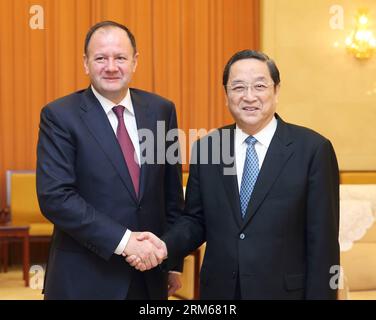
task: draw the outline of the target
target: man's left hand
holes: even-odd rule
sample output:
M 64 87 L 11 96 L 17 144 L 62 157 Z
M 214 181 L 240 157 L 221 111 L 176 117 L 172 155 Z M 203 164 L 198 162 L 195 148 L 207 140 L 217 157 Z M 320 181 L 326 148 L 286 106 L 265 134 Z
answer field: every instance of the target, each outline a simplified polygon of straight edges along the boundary
M 173 272 L 170 272 L 168 276 L 168 296 L 171 296 L 178 290 L 182 287 L 181 278 L 181 274 Z

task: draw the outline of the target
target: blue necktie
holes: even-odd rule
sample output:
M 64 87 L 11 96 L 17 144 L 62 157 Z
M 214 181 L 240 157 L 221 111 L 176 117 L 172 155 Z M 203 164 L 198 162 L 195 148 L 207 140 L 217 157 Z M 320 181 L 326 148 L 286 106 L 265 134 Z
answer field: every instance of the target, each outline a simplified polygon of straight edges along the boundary
M 258 157 L 255 148 L 255 144 L 257 141 L 253 136 L 249 136 L 245 141 L 247 144 L 247 148 L 245 161 L 243 171 L 241 184 L 240 191 L 240 201 L 242 218 L 244 218 L 246 213 L 247 208 L 258 176 L 259 170 L 259 166 Z

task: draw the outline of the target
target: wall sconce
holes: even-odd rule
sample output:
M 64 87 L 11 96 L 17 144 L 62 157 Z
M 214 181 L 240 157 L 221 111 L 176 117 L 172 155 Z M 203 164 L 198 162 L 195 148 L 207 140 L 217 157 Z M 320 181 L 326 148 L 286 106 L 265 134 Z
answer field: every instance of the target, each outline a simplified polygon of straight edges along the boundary
M 345 43 L 348 51 L 353 54 L 356 58 L 361 59 L 366 59 L 371 57 L 376 50 L 376 41 L 370 28 L 370 21 L 368 15 L 368 10 L 362 9 L 358 11 L 356 18 L 356 22 L 355 29 L 351 33 L 346 39 Z

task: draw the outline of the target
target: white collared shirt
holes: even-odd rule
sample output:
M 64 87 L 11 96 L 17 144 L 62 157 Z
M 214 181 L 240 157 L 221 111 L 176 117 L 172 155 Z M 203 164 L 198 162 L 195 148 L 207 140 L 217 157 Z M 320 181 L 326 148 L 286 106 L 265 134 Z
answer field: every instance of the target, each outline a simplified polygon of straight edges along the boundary
M 277 126 L 277 120 L 274 116 L 266 127 L 259 132 L 253 136 L 257 141 L 255 145 L 255 149 L 258 157 L 259 169 L 261 169 L 264 160 L 271 141 L 275 133 Z M 244 165 L 246 155 L 247 145 L 245 140 L 249 135 L 242 131 L 236 124 L 235 139 L 235 157 L 237 177 L 239 192 L 240 192 L 241 183 Z
M 123 117 L 124 115 L 124 119 L 125 125 L 135 150 L 137 157 L 139 165 L 140 163 L 140 153 L 139 140 L 135 115 L 129 89 L 124 99 L 118 104 L 116 104 L 103 96 L 92 86 L 90 86 L 95 96 L 98 100 L 103 108 L 107 116 L 113 130 L 116 136 L 117 127 L 118 123 L 118 119 L 116 115 L 112 109 L 114 106 L 121 105 L 125 107 Z M 131 230 L 127 229 L 123 237 L 114 252 L 116 255 L 121 255 L 125 249 L 131 235 Z
M 140 150 L 139 139 L 136 120 L 132 101 L 129 89 L 128 88 L 127 93 L 123 100 L 120 103 L 116 104 L 103 96 L 92 86 L 91 87 L 94 94 L 99 101 L 107 116 L 115 134 L 116 135 L 118 123 L 118 120 L 116 115 L 112 109 L 114 106 L 121 105 L 125 107 L 123 117 L 124 115 L 124 120 L 125 126 L 127 130 L 133 145 L 137 156 L 138 162 L 140 165 Z

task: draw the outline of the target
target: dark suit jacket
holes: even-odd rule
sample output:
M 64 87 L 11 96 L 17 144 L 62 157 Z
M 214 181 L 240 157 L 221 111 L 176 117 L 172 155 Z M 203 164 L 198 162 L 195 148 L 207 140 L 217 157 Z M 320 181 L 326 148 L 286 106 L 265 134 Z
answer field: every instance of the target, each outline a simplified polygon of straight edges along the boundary
M 335 154 L 330 142 L 320 135 L 309 129 L 286 123 L 276 115 L 278 122 L 277 128 L 268 150 L 257 180 L 247 211 L 245 219 L 241 218 L 238 187 L 236 175 L 223 175 L 223 169 L 228 167 L 221 158 L 220 164 L 213 163 L 212 151 L 219 142 L 222 154 L 225 136 L 230 146 L 231 154 L 234 154 L 234 125 L 222 128 L 200 140 L 194 147 L 192 159 L 197 157 L 197 164 L 191 164 L 186 194 L 186 206 L 185 213 L 174 227 L 164 236 L 169 254 L 169 258 L 184 256 L 207 240 L 206 250 L 200 276 L 200 291 L 202 299 L 234 299 L 237 278 L 239 279 L 242 298 L 247 299 L 334 299 L 337 291 L 330 289 L 330 266 L 339 264 L 339 246 L 338 241 L 339 219 L 339 172 Z M 209 164 L 204 164 L 201 158 L 206 147 L 209 151 Z M 223 135 L 227 128 L 230 136 Z
M 45 281 L 45 294 L 47 299 L 125 299 L 134 269 L 127 264 L 122 256 L 116 256 L 114 252 L 128 227 L 132 231 L 150 231 L 159 236 L 167 230 L 168 225 L 172 224 L 183 209 L 183 197 L 180 165 L 161 164 L 142 164 L 140 178 L 140 195 L 137 199 L 123 155 L 115 134 L 101 105 L 90 88 L 64 97 L 49 104 L 42 110 L 38 145 L 37 178 L 37 191 L 41 212 L 55 225 Z M 166 131 L 177 126 L 176 113 L 173 103 L 159 96 L 139 90 L 130 89 L 138 129 L 151 129 L 154 135 L 154 155 L 157 151 L 157 121 L 164 121 Z M 167 274 L 159 267 L 145 273 L 146 282 L 151 299 L 167 299 Z M 167 142 L 166 149 L 174 142 Z

